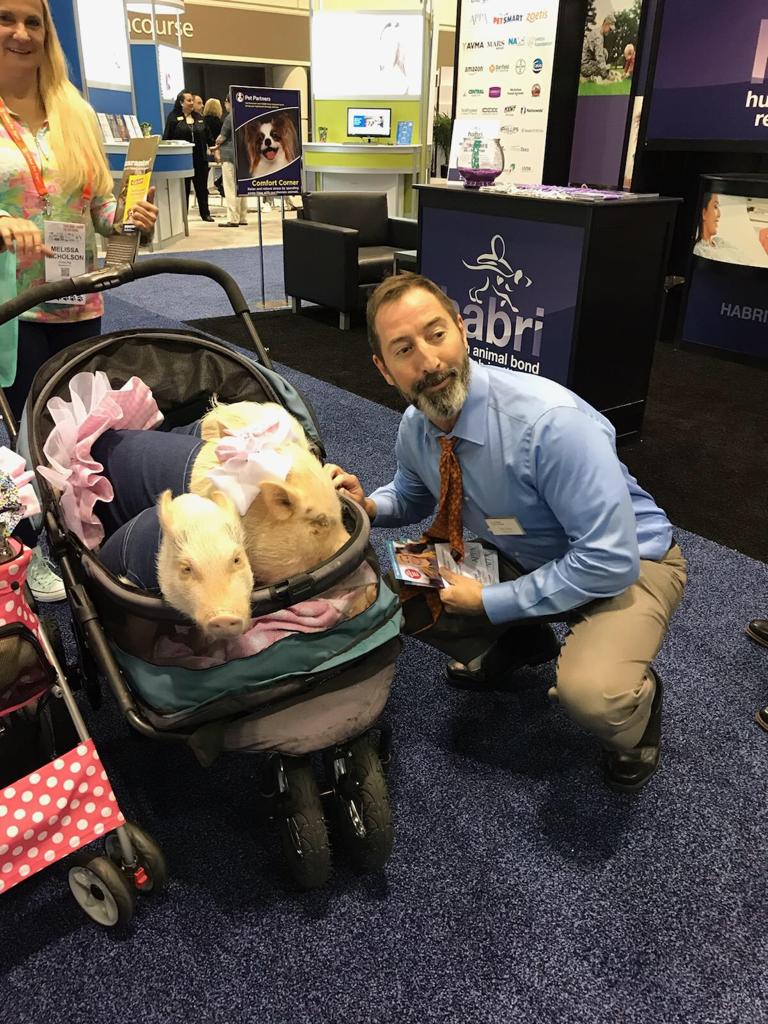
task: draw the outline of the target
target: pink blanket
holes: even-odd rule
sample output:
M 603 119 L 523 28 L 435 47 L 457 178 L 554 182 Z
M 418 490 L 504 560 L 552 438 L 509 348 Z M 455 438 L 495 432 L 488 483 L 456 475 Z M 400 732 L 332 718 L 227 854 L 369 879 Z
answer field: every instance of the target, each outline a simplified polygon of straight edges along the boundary
M 193 627 L 178 629 L 173 637 L 165 636 L 158 639 L 151 662 L 195 669 L 205 669 L 257 654 L 284 638 L 301 633 L 318 633 L 332 628 L 360 610 L 360 589 L 376 583 L 376 576 L 370 566 L 365 562 L 338 585 L 320 596 L 252 620 L 251 628 L 235 640 L 213 644 L 203 653 L 196 653 L 190 643 L 195 632 Z
M 115 496 L 111 483 L 101 475 L 103 466 L 91 457 L 91 446 L 108 429 L 151 429 L 161 423 L 163 418 L 149 388 L 137 377 L 133 377 L 118 390 L 112 389 L 104 371 L 77 373 L 69 382 L 71 401 L 55 398 L 49 401 L 48 408 L 55 425 L 44 445 L 44 453 L 49 466 L 38 466 L 38 472 L 55 488 L 61 492 L 60 507 L 65 524 L 90 550 L 98 547 L 104 537 L 104 530 L 93 509 L 97 501 L 111 502 Z

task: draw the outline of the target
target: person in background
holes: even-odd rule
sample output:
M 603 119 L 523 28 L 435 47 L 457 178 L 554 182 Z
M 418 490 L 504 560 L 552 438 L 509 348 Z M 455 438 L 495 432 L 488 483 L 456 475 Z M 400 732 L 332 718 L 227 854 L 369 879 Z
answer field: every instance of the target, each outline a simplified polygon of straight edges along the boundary
M 46 0 L 14 0 L 0 9 L 0 241 L 4 248 L 15 250 L 17 265 L 18 293 L 46 282 L 45 256 L 52 254 L 45 242 L 46 225 L 76 224 L 85 226 L 81 254 L 86 272 L 96 269 L 96 232 L 107 237 L 113 233 L 116 203 L 111 175 L 104 155 L 96 115 L 68 79 L 66 63 Z M 16 377 L 4 392 L 15 418 L 19 421 L 34 375 L 46 360 L 72 343 L 100 334 L 103 298 L 97 293 L 76 304 L 45 303 L 24 314 L 19 323 Z M 35 599 L 42 602 L 62 599 L 65 595 L 61 581 L 35 547 L 28 578 Z M 158 211 L 150 199 L 133 207 L 132 219 L 146 239 L 152 236 Z M 33 547 L 35 536 L 22 538 Z
M 402 418 L 395 447 L 397 469 L 393 480 L 367 496 L 357 477 L 334 465 L 325 466 L 336 487 L 363 506 L 375 526 L 390 528 L 419 523 L 439 505 L 438 515 L 425 536 L 448 541 L 461 560 L 464 528 L 498 551 L 501 582 L 491 585 L 443 571 L 449 585 L 433 594 L 422 588 L 416 596 L 402 592 L 405 630 L 459 660 L 447 663 L 446 680 L 452 686 L 488 694 L 508 687 L 516 669 L 557 659 L 557 676 L 549 696 L 604 747 L 604 779 L 611 788 L 634 793 L 646 784 L 659 765 L 663 686 L 651 662 L 658 654 L 687 582 L 686 564 L 666 515 L 619 461 L 612 423 L 579 397 L 553 381 L 470 361 L 465 323 L 448 297 L 428 278 L 404 273 L 381 282 L 367 303 L 368 327 L 374 365 L 410 404 Z M 570 631 L 561 650 L 550 621 L 566 621 Z
M 634 44 L 628 43 L 625 47 L 623 52 L 624 58 L 624 63 L 623 74 L 624 78 L 631 78 L 634 72 L 636 57 L 636 52 Z
M 726 242 L 717 234 L 721 215 L 720 206 L 720 197 L 717 193 L 705 192 L 703 199 L 694 247 L 694 254 L 710 258 L 716 258 L 715 250 L 729 247 Z
M 215 141 L 213 152 L 221 161 L 224 192 L 227 209 L 227 220 L 218 224 L 222 227 L 236 227 L 242 225 L 247 225 L 247 197 L 238 197 L 237 188 L 231 106 L 229 96 L 225 100 L 226 113 L 222 124 L 221 133 Z
M 768 649 L 768 619 L 763 618 L 759 618 L 750 621 L 745 630 L 746 634 L 755 642 Z M 768 731 L 768 705 L 755 712 L 755 720 L 758 725 L 766 731 Z
M 205 104 L 203 111 L 203 118 L 206 129 L 206 143 L 210 151 L 215 145 L 216 140 L 221 133 L 223 113 L 222 106 L 219 100 L 211 97 Z M 212 188 L 215 187 L 219 194 L 223 196 L 223 187 L 221 174 L 217 174 L 219 168 L 214 164 L 209 163 L 208 189 L 210 194 Z
M 194 147 L 193 152 L 194 185 L 200 216 L 203 221 L 213 222 L 209 209 L 207 188 L 208 168 L 208 150 L 205 123 L 201 114 L 194 111 L 194 96 L 188 91 L 184 90 L 178 94 L 173 108 L 167 119 L 163 135 L 163 140 L 174 140 L 192 143 Z M 185 188 L 188 204 L 190 192 L 190 178 L 185 178 Z
M 610 73 L 607 50 L 605 46 L 605 38 L 615 30 L 616 19 L 614 15 L 607 15 L 603 20 L 600 26 L 595 25 L 592 29 L 586 32 L 583 44 L 581 63 L 581 75 L 583 79 L 600 80 L 607 79 Z
M 193 111 L 203 117 L 204 107 L 204 102 L 202 97 L 193 93 Z

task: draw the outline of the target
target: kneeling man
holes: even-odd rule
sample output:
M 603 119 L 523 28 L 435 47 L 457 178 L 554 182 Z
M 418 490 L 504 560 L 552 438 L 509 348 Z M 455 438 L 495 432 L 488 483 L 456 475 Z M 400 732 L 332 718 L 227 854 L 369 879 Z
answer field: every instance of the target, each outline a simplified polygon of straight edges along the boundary
M 556 686 L 550 693 L 576 722 L 599 739 L 605 751 L 605 774 L 608 785 L 624 791 L 639 791 L 658 767 L 661 735 L 662 682 L 650 663 L 659 651 L 686 584 L 686 564 L 666 516 L 617 458 L 614 429 L 607 419 L 564 386 L 536 376 L 470 362 L 465 325 L 450 300 L 428 278 L 407 274 L 386 279 L 374 292 L 368 304 L 368 328 L 375 366 L 412 406 L 403 415 L 396 445 L 397 470 L 393 480 L 367 497 L 357 477 L 335 465 L 326 467 L 336 484 L 364 507 L 376 526 L 395 527 L 419 522 L 440 507 L 428 535 L 462 551 L 462 526 L 500 553 L 500 583 L 487 585 L 449 573 L 447 588 L 404 601 L 405 629 L 458 660 L 447 665 L 447 682 L 457 687 L 479 690 L 509 689 L 509 675 L 519 668 L 558 658 Z M 549 622 L 566 621 L 570 631 L 561 650 Z

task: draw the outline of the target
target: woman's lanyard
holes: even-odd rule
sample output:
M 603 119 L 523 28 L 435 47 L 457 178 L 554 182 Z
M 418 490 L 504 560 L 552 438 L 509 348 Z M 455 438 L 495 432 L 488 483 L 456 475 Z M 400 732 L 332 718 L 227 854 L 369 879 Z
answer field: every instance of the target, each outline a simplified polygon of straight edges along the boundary
M 10 114 L 4 102 L 0 99 L 0 121 L 8 134 L 19 150 L 26 162 L 35 188 L 42 202 L 42 211 L 44 216 L 49 216 L 52 212 L 52 206 L 48 190 L 45 184 L 41 168 L 37 164 L 24 139 L 15 120 Z

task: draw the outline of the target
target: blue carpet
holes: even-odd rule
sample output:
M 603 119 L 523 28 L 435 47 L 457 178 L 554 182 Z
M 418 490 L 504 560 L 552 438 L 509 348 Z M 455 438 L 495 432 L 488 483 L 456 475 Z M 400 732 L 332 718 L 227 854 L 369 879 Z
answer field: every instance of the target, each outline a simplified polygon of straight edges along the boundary
M 485 699 L 448 690 L 438 681 L 443 658 L 414 640 L 406 641 L 388 711 L 397 744 L 390 782 L 397 821 L 393 859 L 381 877 L 356 877 L 341 860 L 331 885 L 321 893 L 298 895 L 287 885 L 275 837 L 260 816 L 256 792 L 259 759 L 231 755 L 203 771 L 185 751 L 153 744 L 131 735 L 108 698 L 98 714 L 85 709 L 123 811 L 153 833 L 167 853 L 171 878 L 167 896 L 140 900 L 133 932 L 122 939 L 85 921 L 69 896 L 61 863 L 0 898 L 0 1004 L 7 1024 L 136 1019 L 146 1024 L 189 1021 L 352 1024 L 476 1024 L 617 1024 L 644 1020 L 680 1024 L 750 1024 L 768 1019 L 765 966 L 768 949 L 765 890 L 768 831 L 765 778 L 768 737 L 750 722 L 754 709 L 768 699 L 768 655 L 742 635 L 745 621 L 768 608 L 768 566 L 680 530 L 677 535 L 690 563 L 690 587 L 657 664 L 667 686 L 663 768 L 639 797 L 616 796 L 601 785 L 597 746 L 545 699 L 552 667 L 522 672 L 517 692 Z M 369 488 L 391 473 L 398 414 L 291 370 L 283 371 L 315 404 L 330 458 L 357 470 Z
M 162 275 L 124 285 L 119 290 L 120 301 L 135 305 L 143 313 L 153 313 L 180 321 L 210 316 L 225 315 L 233 311 L 221 287 L 209 279 L 167 275 Z M 261 273 L 258 247 L 246 247 L 236 249 L 199 251 L 187 253 L 157 254 L 176 259 L 190 258 L 212 262 L 231 274 L 239 284 L 252 309 L 257 309 L 261 303 Z M 282 300 L 284 296 L 282 246 L 271 245 L 263 247 L 266 300 Z M 115 296 L 108 293 L 105 297 L 108 310 Z M 141 319 L 135 322 L 150 327 L 149 319 Z M 153 259 L 149 255 L 141 259 Z

